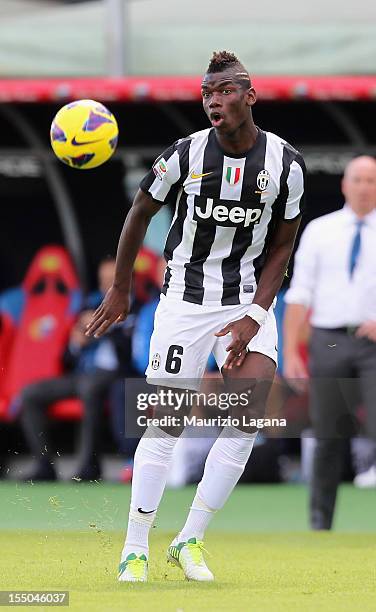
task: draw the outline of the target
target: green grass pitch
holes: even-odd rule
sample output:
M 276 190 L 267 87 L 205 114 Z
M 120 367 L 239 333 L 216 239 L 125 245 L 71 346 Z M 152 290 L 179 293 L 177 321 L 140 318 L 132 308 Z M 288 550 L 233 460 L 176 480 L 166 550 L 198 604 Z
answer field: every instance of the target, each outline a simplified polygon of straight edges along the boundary
M 312 533 L 307 531 L 306 514 L 307 493 L 304 486 L 239 486 L 226 506 L 214 519 L 205 544 L 210 553 L 207 560 L 217 579 L 213 584 L 187 583 L 178 569 L 165 563 L 165 549 L 181 525 L 194 492 L 193 488 L 166 492 L 151 539 L 150 580 L 148 584 L 125 584 L 116 582 L 116 570 L 123 541 L 130 487 L 106 484 L 86 484 L 17 485 L 3 482 L 0 486 L 0 590 L 44 590 L 57 589 L 70 591 L 70 610 L 110 612 L 120 610 L 181 612 L 210 611 L 258 611 L 375 610 L 376 582 L 376 548 L 375 491 L 358 491 L 350 486 L 343 486 L 340 492 L 335 532 L 329 533 Z

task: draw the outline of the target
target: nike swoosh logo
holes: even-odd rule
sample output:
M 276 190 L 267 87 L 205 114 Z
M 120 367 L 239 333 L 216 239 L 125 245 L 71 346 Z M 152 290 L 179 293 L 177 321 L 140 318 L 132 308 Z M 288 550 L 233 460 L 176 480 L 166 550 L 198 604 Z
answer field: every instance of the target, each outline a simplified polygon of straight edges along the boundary
M 143 514 L 149 514 L 155 512 L 155 510 L 147 511 L 141 510 L 143 509 L 139 507 L 138 509 L 138 513 L 139 512 Z
M 195 174 L 193 171 L 191 174 L 191 177 L 193 180 L 202 178 L 203 177 L 207 176 L 213 173 L 213 172 L 202 173 L 200 174 Z
M 81 142 L 76 141 L 76 138 L 75 135 L 71 141 L 71 144 L 75 146 L 81 146 L 88 145 L 100 142 L 101 141 L 97 139 L 97 140 Z

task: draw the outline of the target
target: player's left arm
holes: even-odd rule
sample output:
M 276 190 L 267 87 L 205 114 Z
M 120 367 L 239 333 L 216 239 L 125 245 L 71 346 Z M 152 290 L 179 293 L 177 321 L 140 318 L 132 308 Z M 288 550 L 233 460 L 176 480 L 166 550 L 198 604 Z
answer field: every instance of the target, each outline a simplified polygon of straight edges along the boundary
M 296 236 L 301 220 L 300 214 L 299 217 L 291 222 L 287 222 L 284 220 L 279 220 L 277 224 L 268 249 L 268 253 L 260 277 L 253 303 L 257 304 L 268 311 L 282 284 L 294 246 Z
M 300 154 L 291 164 L 285 187 L 285 196 L 279 204 L 280 208 L 280 215 L 274 229 L 268 248 L 267 255 L 260 277 L 253 303 L 268 311 L 282 284 L 293 248 L 296 236 L 300 223 L 304 195 L 305 167 Z M 227 348 L 229 354 L 224 367 L 230 369 L 234 366 L 241 366 L 246 356 L 246 348 L 250 341 L 258 332 L 260 325 L 252 317 L 247 315 L 241 319 L 230 323 L 215 335 L 222 336 L 232 333 L 232 341 Z
M 282 220 L 280 220 L 277 225 L 269 249 L 266 261 L 262 271 L 253 302 L 262 307 L 265 311 L 269 309 L 282 284 L 292 251 L 295 239 L 300 222 L 300 217 L 289 224 Z M 231 332 L 232 336 L 232 342 L 227 348 L 229 354 L 224 367 L 230 369 L 234 366 L 240 366 L 244 361 L 246 354 L 246 348 L 250 341 L 258 332 L 260 326 L 253 318 L 246 316 L 225 326 L 221 331 L 215 335 L 222 336 Z

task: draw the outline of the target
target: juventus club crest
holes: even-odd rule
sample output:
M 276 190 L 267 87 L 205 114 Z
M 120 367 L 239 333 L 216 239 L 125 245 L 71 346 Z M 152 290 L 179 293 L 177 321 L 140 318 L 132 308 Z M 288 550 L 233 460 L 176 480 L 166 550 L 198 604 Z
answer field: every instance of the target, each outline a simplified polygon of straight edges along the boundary
M 266 190 L 269 184 L 270 177 L 269 173 L 265 168 L 258 173 L 257 180 L 257 185 L 260 191 L 262 191 Z
M 153 369 L 155 370 L 159 369 L 161 361 L 161 357 L 159 353 L 155 353 L 152 358 L 151 364 Z

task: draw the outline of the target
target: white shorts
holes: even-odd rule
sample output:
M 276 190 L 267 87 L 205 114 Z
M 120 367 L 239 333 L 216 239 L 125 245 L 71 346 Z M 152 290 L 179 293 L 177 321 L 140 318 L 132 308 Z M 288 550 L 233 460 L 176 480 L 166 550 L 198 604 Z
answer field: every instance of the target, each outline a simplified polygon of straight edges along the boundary
M 222 329 L 226 324 L 244 317 L 249 309 L 249 304 L 245 304 L 225 306 L 204 306 L 166 297 L 162 294 L 155 313 L 154 328 L 150 343 L 149 362 L 146 372 L 147 382 L 152 384 L 197 390 L 205 371 L 209 355 L 213 353 L 219 369 L 224 365 L 228 355 L 226 348 L 232 342 L 231 334 L 218 338 L 214 334 Z M 273 307 L 268 310 L 267 319 L 258 332 L 251 340 L 248 346 L 248 351 L 261 353 L 269 357 L 277 364 L 277 330 Z

